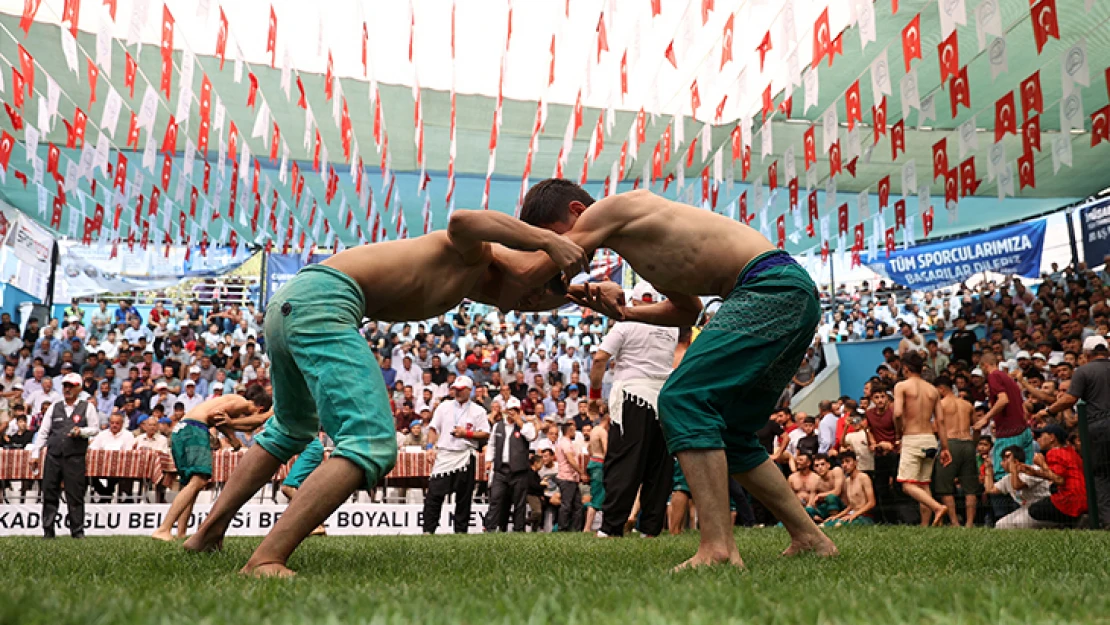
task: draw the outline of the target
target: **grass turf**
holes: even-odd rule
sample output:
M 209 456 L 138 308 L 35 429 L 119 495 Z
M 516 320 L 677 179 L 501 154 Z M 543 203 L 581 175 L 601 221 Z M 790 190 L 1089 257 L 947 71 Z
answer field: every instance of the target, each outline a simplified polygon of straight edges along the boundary
M 843 553 L 838 559 L 778 558 L 788 539 L 782 529 L 737 530 L 746 572 L 724 567 L 670 575 L 668 569 L 693 553 L 697 540 L 695 533 L 676 538 L 601 540 L 583 535 L 487 535 L 415 537 L 331 537 L 310 539 L 295 553 L 289 565 L 300 572 L 294 580 L 253 580 L 235 575 L 260 539 L 231 538 L 222 554 L 187 555 L 179 546 L 136 537 L 43 540 L 30 538 L 0 539 L 0 623 L 239 623 L 530 623 L 831 623 L 1110 623 L 1110 533 L 1082 531 L 1012 531 L 900 528 L 846 528 L 829 531 Z

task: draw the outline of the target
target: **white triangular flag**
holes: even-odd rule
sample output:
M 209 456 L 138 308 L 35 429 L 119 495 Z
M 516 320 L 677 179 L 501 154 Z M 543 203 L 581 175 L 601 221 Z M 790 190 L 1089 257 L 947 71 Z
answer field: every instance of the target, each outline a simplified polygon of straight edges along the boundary
M 787 71 L 787 77 L 789 81 L 788 90 L 792 93 L 794 88 L 802 85 L 802 75 L 796 48 L 786 59 Z
M 914 194 L 918 189 L 915 159 L 911 159 L 903 165 L 902 172 L 902 195 L 905 197 Z
M 871 0 L 852 0 L 861 40 L 861 50 L 865 50 L 868 43 L 877 40 L 876 22 L 874 8 Z
M 825 203 L 826 207 L 830 207 L 836 204 L 837 185 L 835 177 L 830 176 L 826 178 L 825 185 Z
M 819 94 L 819 90 L 818 73 L 814 67 L 804 73 L 803 78 L 805 93 L 805 107 L 803 112 L 807 112 L 813 106 L 817 105 Z
M 1088 56 L 1085 39 L 1081 38 L 1061 56 L 1062 78 L 1065 84 L 1064 93 L 1071 92 L 1066 83 L 1070 82 L 1090 87 L 1090 76 Z
M 955 30 L 957 25 L 967 25 L 965 0 L 939 0 L 939 11 L 941 26 L 941 32 L 942 38 L 946 38 Z
M 1007 160 L 1005 143 L 1002 141 L 992 143 L 988 151 L 988 179 L 993 181 L 1003 167 Z
M 1079 89 L 1075 89 L 1074 91 L 1065 95 L 1061 101 L 1060 107 L 1060 120 L 1061 132 L 1065 132 L 1072 129 L 1083 130 L 1085 127 L 1084 109 L 1082 95 Z
M 859 192 L 857 196 L 857 219 L 862 222 L 870 217 L 870 196 L 867 188 Z
M 989 34 L 993 37 L 999 37 L 1003 36 L 1001 17 L 1001 13 L 998 0 L 982 0 L 976 9 L 976 24 L 978 43 L 978 48 L 981 52 L 986 47 Z
M 919 103 L 918 127 L 921 127 L 927 121 L 936 120 L 936 111 L 935 94 L 931 93 L 930 94 L 922 98 Z
M 794 145 L 789 145 L 783 153 L 784 179 L 787 181 L 794 179 L 797 175 L 796 170 L 796 159 Z
M 69 22 L 63 22 L 63 26 L 60 29 L 61 39 L 61 43 L 68 69 L 78 75 L 77 43 L 69 28 L 64 25 Z
M 892 95 L 890 72 L 887 54 L 885 48 L 876 58 L 872 63 L 870 68 L 872 81 L 872 86 L 875 105 L 878 106 L 881 102 L 883 95 Z
M 1072 167 L 1072 156 L 1071 135 L 1064 133 L 1060 133 L 1055 135 L 1052 141 L 1052 151 L 1054 174 L 1058 173 L 1063 165 Z
M 978 150 L 978 138 L 976 128 L 975 115 L 972 115 L 969 119 L 962 123 L 958 128 L 958 140 L 960 159 L 963 160 L 969 152 L 973 152 Z
M 107 11 L 102 10 L 99 27 L 96 40 L 96 64 L 100 67 L 99 72 L 104 74 L 106 78 L 111 78 L 111 63 L 114 26 Z
M 1003 200 L 1007 195 L 1014 196 L 1015 192 L 1013 172 L 1013 164 L 1007 163 L 997 171 L 998 181 L 998 194 L 999 200 Z
M 837 103 L 833 102 L 830 107 L 826 110 L 822 117 L 823 131 L 823 151 L 827 154 L 833 143 L 839 140 L 839 128 Z
M 1006 39 L 1003 37 L 996 37 L 989 46 L 988 53 L 992 76 L 992 83 L 1000 74 L 1008 72 L 1008 60 Z
M 121 97 L 114 87 L 109 86 L 109 92 L 104 107 L 101 118 L 100 126 L 104 130 L 114 139 L 122 104 Z
M 773 154 L 773 132 L 772 121 L 768 120 L 762 127 L 760 132 L 761 140 L 761 157 L 764 158 Z

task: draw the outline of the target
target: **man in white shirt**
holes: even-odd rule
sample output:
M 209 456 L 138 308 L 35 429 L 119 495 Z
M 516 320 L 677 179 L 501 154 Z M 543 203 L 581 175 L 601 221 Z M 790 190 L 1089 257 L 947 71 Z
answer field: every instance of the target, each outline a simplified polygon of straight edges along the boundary
M 603 378 L 610 360 L 615 361 L 613 386 L 609 396 L 610 416 L 609 445 L 604 465 L 606 476 L 606 491 L 600 535 L 621 536 L 639 490 L 641 507 L 640 530 L 644 535 L 655 536 L 662 532 L 674 471 L 674 459 L 668 451 L 657 416 L 658 394 L 672 370 L 679 333 L 677 328 L 660 327 L 636 322 L 617 322 L 604 339 L 595 355 L 590 374 L 590 400 L 601 400 Z M 660 296 L 648 282 L 640 281 L 629 298 L 634 306 L 659 302 Z
M 421 384 L 423 371 L 419 368 L 413 365 L 413 360 L 411 356 L 407 354 L 402 357 L 402 367 L 396 370 L 396 379 L 402 381 L 405 386 L 411 386 L 415 389 Z
M 6 357 L 16 353 L 23 347 L 23 342 L 18 335 L 18 328 L 14 325 L 9 327 L 4 337 L 0 339 L 0 355 Z
M 564 354 L 558 358 L 558 368 L 563 377 L 563 381 L 569 381 L 573 370 L 573 366 L 578 360 L 577 348 L 573 345 L 568 345 Z
M 172 413 L 173 407 L 177 400 L 177 397 L 169 392 L 167 383 L 164 381 L 159 381 L 154 386 L 155 395 L 150 398 L 148 409 L 152 409 L 157 405 L 161 405 L 167 414 Z
M 147 449 L 159 452 L 166 453 L 170 452 L 169 442 L 168 438 L 159 432 L 157 420 L 146 415 L 139 419 L 140 429 L 142 434 L 135 439 L 134 449 Z
M 818 431 L 819 442 L 818 453 L 835 456 L 838 450 L 834 447 L 837 425 L 840 418 L 832 411 L 832 402 L 829 400 L 821 400 L 819 404 Z
M 91 450 L 118 451 L 126 451 L 133 448 L 135 441 L 132 433 L 123 428 L 124 418 L 120 413 L 115 413 L 110 416 L 108 421 L 109 425 L 108 429 L 103 430 L 92 439 L 89 448 Z
M 24 380 L 23 387 L 23 398 L 25 403 L 28 403 L 33 395 L 42 389 L 42 381 L 46 379 L 44 366 L 37 365 L 32 368 L 32 376 Z
M 470 400 L 473 387 L 473 381 L 468 376 L 459 376 L 451 387 L 454 394 L 453 400 L 442 402 L 437 408 L 428 429 L 428 441 L 436 447 L 428 452 L 434 461 L 423 511 L 424 533 L 433 534 L 439 525 L 443 501 L 448 493 L 453 493 L 455 502 L 455 534 L 468 533 L 476 467 L 475 455 L 479 442 L 489 439 L 490 429 L 486 410 Z
M 185 380 L 183 387 L 184 391 L 181 395 L 177 396 L 176 401 L 184 404 L 186 414 L 187 413 L 205 400 L 196 390 L 197 383 L 191 378 Z
M 486 447 L 485 461 L 492 473 L 490 488 L 490 507 L 486 522 L 486 531 L 507 531 L 510 514 L 513 522 L 513 531 L 524 532 L 527 506 L 527 489 L 530 465 L 530 445 L 537 435 L 534 415 L 526 417 L 522 414 L 520 401 L 510 396 L 505 401 L 505 418 L 493 426 L 490 442 Z
M 54 389 L 53 384 L 53 379 L 44 376 L 41 381 L 40 390 L 34 392 L 25 398 L 25 402 L 31 409 L 31 414 L 36 414 L 40 413 L 44 402 L 49 402 L 53 405 L 57 404 L 63 400 L 63 394 Z M 79 379 L 81 377 L 76 374 L 71 373 L 67 376 L 75 376 Z M 24 382 L 25 388 L 28 382 Z M 24 391 L 26 396 L 26 387 Z
M 42 513 L 44 537 L 54 538 L 54 521 L 57 515 L 62 485 L 64 481 L 68 510 L 67 523 L 74 538 L 84 537 L 84 507 L 86 492 L 85 457 L 90 439 L 100 433 L 99 416 L 94 405 L 79 399 L 82 389 L 82 378 L 76 374 L 71 374 L 63 380 L 64 400 L 51 406 L 51 413 L 44 417 L 31 448 L 31 469 L 37 474 L 41 464 L 43 469 L 41 487 L 43 495 Z M 44 464 L 40 459 L 40 452 L 44 446 L 48 449 Z

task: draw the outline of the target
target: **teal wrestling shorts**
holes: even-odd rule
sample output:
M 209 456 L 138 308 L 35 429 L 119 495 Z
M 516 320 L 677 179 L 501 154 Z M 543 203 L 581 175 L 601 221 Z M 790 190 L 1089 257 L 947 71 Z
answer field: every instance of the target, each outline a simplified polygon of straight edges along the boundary
M 304 268 L 273 296 L 265 312 L 264 333 L 271 364 L 274 415 L 255 439 L 260 446 L 283 463 L 306 448 L 323 429 L 336 444 L 331 457 L 345 458 L 364 471 L 366 487 L 371 487 L 392 468 L 396 461 L 397 449 L 392 413 L 380 368 L 365 339 L 358 331 L 366 309 L 362 290 L 350 276 L 324 265 L 310 265 Z
M 757 256 L 742 271 L 733 290 L 693 343 L 662 389 L 659 398 L 659 417 L 669 450 L 673 454 L 688 450 L 726 450 L 730 474 L 749 471 L 766 460 L 769 456 L 754 434 L 767 423 L 783 390 L 795 374 L 807 350 L 812 344 L 821 313 L 816 288 L 808 273 L 785 252 L 774 250 Z
M 195 420 L 183 419 L 179 428 L 171 434 L 171 453 L 181 484 L 186 486 L 193 476 L 199 476 L 209 480 L 213 473 L 213 458 L 208 426 Z
M 318 437 L 308 445 L 298 456 L 287 476 L 282 482 L 282 486 L 299 489 L 306 478 L 324 461 L 324 446 Z

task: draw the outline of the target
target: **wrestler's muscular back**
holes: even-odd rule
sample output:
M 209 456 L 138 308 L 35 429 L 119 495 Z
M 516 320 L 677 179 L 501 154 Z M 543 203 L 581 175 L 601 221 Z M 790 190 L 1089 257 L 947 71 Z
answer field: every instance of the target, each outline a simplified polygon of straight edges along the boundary
M 448 310 L 459 303 L 485 274 L 492 257 L 487 247 L 479 262 L 468 264 L 454 246 L 445 231 L 437 231 L 417 238 L 379 243 L 351 248 L 327 259 L 323 264 L 343 272 L 353 278 L 362 289 L 366 303 L 366 316 L 372 319 L 388 321 L 401 321 L 430 318 Z
M 971 426 L 973 407 L 971 403 L 954 395 L 950 395 L 941 400 L 941 407 L 943 411 L 948 438 L 960 440 L 971 440 Z
M 611 248 L 628 261 L 634 269 L 658 289 L 693 295 L 710 295 L 727 296 L 743 268 L 759 254 L 775 249 L 774 245 L 758 232 L 746 225 L 717 214 L 663 198 L 648 191 L 632 191 L 598 201 L 585 212 L 598 211 L 597 218 L 604 219 L 604 210 L 618 212 L 613 217 L 624 225 L 606 239 L 603 246 Z
M 897 384 L 903 394 L 903 435 L 926 434 L 934 434 L 932 419 L 936 403 L 939 399 L 939 393 L 933 385 L 918 377 L 912 377 Z

